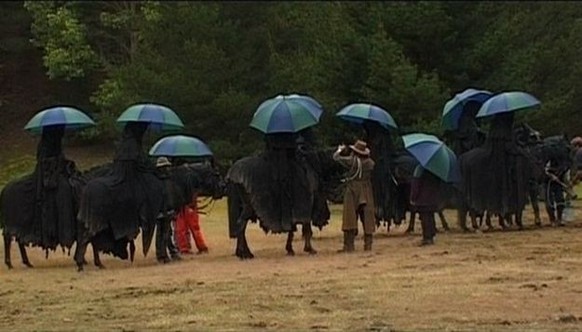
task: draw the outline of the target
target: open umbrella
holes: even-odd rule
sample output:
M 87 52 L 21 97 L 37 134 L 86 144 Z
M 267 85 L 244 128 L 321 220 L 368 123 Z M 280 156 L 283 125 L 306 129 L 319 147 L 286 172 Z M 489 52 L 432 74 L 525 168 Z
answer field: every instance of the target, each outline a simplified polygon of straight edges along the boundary
M 457 130 L 459 120 L 464 110 L 465 105 L 470 102 L 475 102 L 482 104 L 494 95 L 492 93 L 485 90 L 480 90 L 469 88 L 462 92 L 457 94 L 445 104 L 442 115 L 442 124 L 445 130 Z
M 486 101 L 481 107 L 476 117 L 485 117 L 508 112 L 512 112 L 520 110 L 526 110 L 533 109 L 540 105 L 540 101 L 530 94 L 523 92 L 513 91 L 515 92 L 506 92 L 495 95 Z
M 213 156 L 213 154 L 207 145 L 201 140 L 195 137 L 182 135 L 174 135 L 162 138 L 153 145 L 149 152 L 150 156 L 191 157 Z
M 131 106 L 122 113 L 116 121 L 119 125 L 124 125 L 128 122 L 145 122 L 150 123 L 150 127 L 156 130 L 169 131 L 181 130 L 184 126 L 183 122 L 174 111 L 165 106 L 149 103 L 151 104 L 138 104 Z
M 432 173 L 441 179 L 446 182 L 456 182 L 460 180 L 460 175 L 456 157 L 453 151 L 435 136 L 421 133 L 416 133 L 403 136 L 402 138 L 404 142 L 405 149 L 415 157 L 423 168 Z
M 378 123 L 386 129 L 398 129 L 398 126 L 390 114 L 385 110 L 375 105 L 360 103 L 351 104 L 341 109 L 336 115 L 340 118 L 346 121 L 361 124 L 367 120 L 374 121 Z
M 322 106 L 313 98 L 295 94 L 290 95 L 279 95 L 271 99 L 266 100 L 259 106 L 250 123 L 250 126 L 266 134 L 277 133 L 294 133 L 317 124 L 323 112 Z
M 80 110 L 71 107 L 61 106 L 57 106 L 41 111 L 31 118 L 24 128 L 27 131 L 36 134 L 42 133 L 42 128 L 50 126 L 65 125 L 65 129 L 72 130 L 77 130 L 95 126 L 95 122 Z

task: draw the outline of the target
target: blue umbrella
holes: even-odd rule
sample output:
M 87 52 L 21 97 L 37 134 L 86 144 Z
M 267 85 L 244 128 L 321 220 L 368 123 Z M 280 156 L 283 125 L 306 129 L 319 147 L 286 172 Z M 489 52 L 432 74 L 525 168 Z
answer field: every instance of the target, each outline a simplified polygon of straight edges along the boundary
M 432 173 L 441 179 L 446 182 L 458 182 L 460 179 L 460 172 L 456 156 L 453 151 L 435 136 L 421 133 L 416 133 L 403 136 L 404 145 L 406 149 L 420 164 L 423 168 Z
M 181 130 L 184 126 L 183 122 L 175 112 L 168 107 L 156 104 L 138 104 L 131 106 L 122 113 L 116 121 L 119 124 L 123 126 L 129 122 L 142 122 L 149 123 L 151 128 L 158 130 L 168 131 Z
M 484 103 L 477 114 L 477 117 L 484 117 L 493 115 L 521 110 L 528 110 L 533 109 L 540 105 L 540 101 L 530 94 L 523 92 L 515 91 L 513 92 L 506 92 L 493 96 Z
M 475 102 L 482 104 L 494 95 L 492 93 L 485 90 L 478 90 L 470 88 L 462 92 L 455 95 L 455 97 L 450 100 L 445 104 L 442 115 L 442 124 L 445 130 L 457 130 L 459 120 L 464 110 L 465 105 L 470 102 Z
M 195 137 L 183 135 L 174 135 L 162 138 L 153 145 L 149 152 L 150 156 L 191 157 L 213 156 L 213 154 L 208 146 L 201 140 Z
M 346 106 L 335 115 L 346 121 L 361 124 L 367 120 L 376 122 L 387 129 L 398 129 L 398 126 L 390 114 L 385 110 L 375 105 L 361 103 L 357 103 Z
M 68 130 L 77 130 L 95 126 L 94 121 L 81 111 L 73 107 L 57 106 L 42 111 L 38 113 L 32 118 L 29 121 L 24 128 L 27 131 L 37 134 L 42 133 L 42 128 L 50 126 L 63 126 Z
M 295 133 L 301 130 L 318 124 L 323 111 L 322 106 L 314 99 L 310 97 L 294 94 L 289 95 L 279 95 L 271 99 L 264 101 L 258 108 L 251 121 L 250 126 L 266 134 L 277 133 Z

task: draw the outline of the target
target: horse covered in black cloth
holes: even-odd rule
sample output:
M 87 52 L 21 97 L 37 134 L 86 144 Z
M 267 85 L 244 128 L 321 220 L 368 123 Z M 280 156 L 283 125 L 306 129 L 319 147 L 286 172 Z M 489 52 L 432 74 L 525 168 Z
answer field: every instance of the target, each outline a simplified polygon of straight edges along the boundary
M 122 259 L 127 259 L 127 254 L 120 251 L 125 248 L 142 232 L 143 254 L 147 255 L 160 214 L 162 218 L 168 218 L 167 211 L 181 203 L 180 199 L 175 203 L 171 203 L 168 198 L 166 183 L 157 176 L 155 167 L 143 152 L 142 141 L 143 137 L 150 123 L 138 122 L 130 122 L 125 125 L 120 143 L 110 170 L 105 175 L 93 179 L 88 182 L 81 197 L 80 206 L 78 215 L 83 231 L 75 253 L 75 260 L 79 269 L 82 270 L 86 247 L 89 242 L 99 251 L 111 254 Z M 181 181 L 187 185 L 185 190 L 192 190 L 202 184 L 195 176 L 189 176 L 196 171 L 186 166 L 182 168 L 176 168 L 176 172 L 187 177 L 187 181 Z M 191 202 L 191 197 L 184 205 Z M 179 178 L 175 180 L 180 182 Z
M 292 243 L 297 224 L 301 224 L 304 241 L 304 251 L 313 255 L 317 251 L 311 246 L 312 224 L 320 229 L 327 225 L 330 215 L 327 199 L 339 184 L 343 170 L 332 158 L 332 150 L 298 149 L 293 136 L 287 137 L 281 135 L 273 137 L 266 151 L 256 156 L 245 157 L 235 162 L 226 175 L 229 222 L 229 237 L 237 239 L 235 255 L 241 259 L 250 259 L 255 258 L 249 248 L 245 234 L 248 221 L 257 222 L 266 233 L 288 233 L 286 249 L 288 255 L 295 255 Z
M 519 229 L 523 229 L 522 218 L 523 211 L 527 201 L 527 196 L 532 169 L 531 159 L 528 155 L 526 150 L 519 146 L 516 141 L 513 129 L 514 113 L 510 112 L 494 115 L 490 131 L 483 146 L 471 150 L 461 155 L 459 159 L 461 168 L 463 197 L 468 204 L 468 208 L 481 214 L 486 212 L 490 214 L 499 216 L 501 225 L 504 219 L 510 219 L 513 215 Z
M 108 187 L 108 181 L 111 177 L 112 168 L 104 172 L 104 168 L 97 170 L 102 173 L 100 177 L 96 177 L 89 181 L 81 197 L 81 208 L 79 212 L 79 218 L 82 230 L 75 254 L 75 260 L 79 270 L 83 269 L 84 256 L 89 242 L 95 251 L 110 254 L 121 259 L 133 258 L 133 242 L 141 227 L 144 246 L 143 252 L 146 256 L 151 243 L 156 223 L 160 218 L 164 219 L 158 232 L 168 231 L 171 214 L 167 211 L 176 211 L 191 203 L 194 196 L 208 196 L 218 200 L 223 196 L 225 184 L 222 178 L 212 165 L 208 163 L 186 163 L 170 169 L 170 175 L 168 179 L 162 179 L 154 175 L 147 178 L 148 183 L 142 184 L 151 194 L 146 201 L 148 206 L 142 205 L 139 209 L 139 221 L 120 225 L 113 224 L 119 215 L 124 215 L 123 210 L 127 208 L 124 201 L 115 196 L 115 188 Z M 169 238 L 164 236 L 161 242 L 156 243 L 156 249 L 165 252 Z M 129 253 L 126 251 L 129 245 Z
M 65 158 L 62 149 L 62 141 L 65 131 L 64 126 L 57 125 L 44 127 L 37 151 L 37 163 L 34 172 L 7 184 L 0 195 L 0 210 L 3 221 L 3 233 L 5 249 L 5 264 L 11 269 L 10 247 L 13 236 L 18 243 L 23 264 L 32 267 L 27 255 L 25 246 L 30 245 L 44 249 L 48 258 L 49 250 L 54 251 L 59 245 L 63 250 L 70 249 L 77 239 L 77 231 L 76 212 L 78 208 L 79 193 L 86 180 L 77 169 L 74 162 Z

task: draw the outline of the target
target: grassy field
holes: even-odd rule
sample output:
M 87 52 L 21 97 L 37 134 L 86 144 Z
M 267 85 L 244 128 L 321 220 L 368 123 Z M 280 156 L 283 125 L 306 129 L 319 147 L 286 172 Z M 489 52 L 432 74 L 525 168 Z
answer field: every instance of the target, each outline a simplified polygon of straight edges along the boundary
M 517 231 L 463 234 L 455 227 L 449 233 L 438 233 L 435 246 L 418 248 L 419 234 L 404 235 L 404 226 L 387 234 L 385 227 L 376 232 L 373 252 L 364 254 L 362 238 L 357 239 L 357 253 L 345 255 L 334 252 L 341 246 L 340 206 L 334 206 L 334 215 L 330 226 L 315 234 L 314 244 L 319 254 L 312 257 L 301 252 L 302 239 L 295 240 L 297 257 L 285 257 L 285 235 L 266 235 L 254 224 L 248 229 L 249 243 L 257 258 L 251 261 L 240 261 L 233 255 L 235 241 L 228 239 L 225 206 L 225 201 L 217 203 L 209 216 L 203 216 L 203 228 L 211 249 L 209 255 L 184 256 L 184 261 L 163 265 L 157 263 L 152 252 L 145 258 L 140 254 L 133 264 L 105 256 L 106 271 L 89 266 L 83 274 L 76 272 L 72 258 L 58 251 L 50 254 L 47 260 L 39 249 L 29 249 L 34 269 L 28 269 L 19 264 L 18 249 L 13 246 L 14 270 L 0 269 L 0 330 L 43 331 L 115 330 L 122 331 L 162 330 L 167 331 L 251 330 L 356 331 L 410 331 L 414 330 L 479 331 L 507 330 L 516 331 L 582 331 L 582 222 L 576 221 L 563 228 L 542 227 Z M 455 222 L 451 210 L 448 214 L 451 227 Z

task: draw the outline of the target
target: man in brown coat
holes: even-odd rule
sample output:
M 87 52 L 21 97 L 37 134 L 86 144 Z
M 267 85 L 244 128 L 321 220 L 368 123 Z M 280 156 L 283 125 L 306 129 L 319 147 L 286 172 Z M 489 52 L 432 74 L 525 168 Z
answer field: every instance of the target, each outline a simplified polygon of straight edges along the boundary
M 372 246 L 373 233 L 375 232 L 375 218 L 374 213 L 375 209 L 374 204 L 371 180 L 371 174 L 375 164 L 373 160 L 369 157 L 370 152 L 365 142 L 358 140 L 354 145 L 350 145 L 348 150 L 344 145 L 340 145 L 332 158 L 348 169 L 347 177 L 345 180 L 347 183 L 343 201 L 343 213 L 342 230 L 344 233 L 344 243 L 343 247 L 339 252 L 354 252 L 354 241 L 357 234 L 358 226 L 358 217 L 362 220 L 364 227 L 364 251 L 370 251 Z

